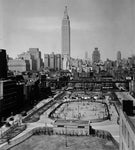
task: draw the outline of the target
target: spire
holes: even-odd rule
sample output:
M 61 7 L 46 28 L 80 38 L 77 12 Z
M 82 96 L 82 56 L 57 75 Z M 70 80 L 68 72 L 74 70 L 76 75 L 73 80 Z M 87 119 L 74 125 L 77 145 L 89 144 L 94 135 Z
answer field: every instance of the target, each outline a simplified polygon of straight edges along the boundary
M 69 19 L 68 13 L 67 6 L 65 6 L 64 15 L 64 19 Z

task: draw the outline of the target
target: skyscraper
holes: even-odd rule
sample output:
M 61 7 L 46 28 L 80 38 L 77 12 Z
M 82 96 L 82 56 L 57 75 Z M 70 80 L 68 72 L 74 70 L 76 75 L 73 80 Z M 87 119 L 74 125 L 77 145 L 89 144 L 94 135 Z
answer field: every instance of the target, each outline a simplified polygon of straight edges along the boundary
M 31 54 L 27 52 L 24 52 L 18 55 L 18 59 L 22 59 L 25 60 L 26 63 L 29 64 L 29 69 L 27 70 L 32 70 L 32 64 L 33 64 L 32 60 L 33 62 Z
M 98 49 L 99 48 L 95 48 L 95 49 L 92 54 L 92 62 L 93 64 L 101 62 L 100 61 L 100 53 Z
M 62 58 L 63 62 L 63 69 L 67 69 L 69 63 L 70 57 L 70 22 L 67 9 L 67 6 L 65 6 L 64 16 L 62 22 L 62 56 L 63 60 Z
M 60 70 L 61 68 L 61 54 L 56 54 L 55 57 L 55 68 L 56 70 Z
M 85 51 L 85 60 L 88 60 L 88 53 L 89 52 Z
M 49 54 L 44 54 L 44 68 L 49 68 L 50 64 L 50 58 Z
M 50 55 L 50 69 L 55 69 L 55 55 L 53 51 Z
M 41 67 L 42 61 L 41 57 L 41 53 L 38 48 L 29 48 L 28 54 L 29 52 L 31 56 L 33 61 L 31 62 L 33 62 L 32 66 L 32 70 L 37 71 L 39 71 Z
M 61 70 L 61 62 L 62 58 L 61 60 L 61 54 L 54 54 L 54 52 L 50 53 L 52 54 L 45 54 L 44 57 L 44 67 L 47 68 L 55 70 Z
M 121 51 L 118 51 L 117 54 L 117 66 L 121 66 Z
M 121 61 L 121 52 L 119 50 L 117 53 L 117 61 Z

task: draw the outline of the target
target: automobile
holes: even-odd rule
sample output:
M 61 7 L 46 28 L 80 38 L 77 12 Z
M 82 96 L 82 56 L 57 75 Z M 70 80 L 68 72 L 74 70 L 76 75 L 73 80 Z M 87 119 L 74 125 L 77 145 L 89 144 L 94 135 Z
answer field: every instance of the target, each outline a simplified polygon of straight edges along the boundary
M 27 112 L 26 111 L 22 111 L 21 114 L 23 117 L 26 116 L 27 116 Z
M 8 122 L 6 122 L 5 125 L 5 127 L 10 127 L 12 125 Z

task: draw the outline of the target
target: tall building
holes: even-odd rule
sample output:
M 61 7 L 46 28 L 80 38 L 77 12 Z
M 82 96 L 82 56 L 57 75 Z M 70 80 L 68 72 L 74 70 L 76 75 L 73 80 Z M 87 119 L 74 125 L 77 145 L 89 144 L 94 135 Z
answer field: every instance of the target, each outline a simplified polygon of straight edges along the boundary
M 88 52 L 86 50 L 85 55 L 85 60 L 88 60 Z
M 61 70 L 61 63 L 62 59 L 61 54 L 54 54 L 54 52 L 50 53 L 52 54 L 45 54 L 44 57 L 44 67 L 47 68 L 55 70 Z
M 121 52 L 119 50 L 117 53 L 117 61 L 121 61 Z
M 57 70 L 61 70 L 61 54 L 56 54 L 55 57 L 55 69 Z
M 121 52 L 119 50 L 117 53 L 117 66 L 120 66 L 121 64 Z
M 19 55 L 18 56 L 19 59 L 21 59 L 25 60 L 30 67 L 28 70 L 32 70 L 32 66 L 33 62 L 32 64 L 32 58 L 30 53 L 26 52 L 23 53 Z
M 41 67 L 42 64 L 41 53 L 38 48 L 29 48 L 28 54 L 29 52 L 30 54 L 31 55 L 33 64 L 32 65 L 32 70 L 37 71 L 39 71 Z
M 50 69 L 55 69 L 55 55 L 53 51 L 51 55 L 50 53 Z
M 69 65 L 70 61 L 69 63 L 70 59 L 70 22 L 67 9 L 67 6 L 65 6 L 64 16 L 62 22 L 62 59 L 63 63 L 62 61 L 63 67 L 63 69 L 67 69 Z
M 7 59 L 6 50 L 2 49 L 0 49 L 0 78 L 6 78 L 7 76 Z
M 95 48 L 94 52 L 93 50 L 92 59 L 92 63 L 95 64 L 100 62 L 100 53 L 98 49 L 99 48 Z
M 50 59 L 49 54 L 44 54 L 44 68 L 49 68 L 50 64 Z
M 10 80 L 0 80 L 0 118 L 2 118 L 2 117 L 7 115 L 16 110 L 18 109 L 16 109 L 17 107 L 17 100 L 20 100 L 18 99 L 17 98 L 17 93 L 16 88 L 17 90 L 16 81 Z

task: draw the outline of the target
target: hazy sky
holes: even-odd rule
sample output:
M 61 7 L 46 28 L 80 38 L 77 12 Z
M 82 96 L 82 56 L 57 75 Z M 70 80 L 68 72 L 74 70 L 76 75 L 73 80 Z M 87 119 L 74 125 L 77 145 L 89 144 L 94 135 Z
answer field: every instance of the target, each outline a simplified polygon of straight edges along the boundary
M 107 58 L 113 59 L 117 57 L 116 56 L 117 51 L 121 51 L 123 57 L 128 57 L 135 53 L 135 0 L 68 0 L 68 11 L 71 23 L 71 53 L 72 57 L 79 58 L 84 58 L 85 54 L 85 51 L 88 51 L 90 58 L 92 52 L 95 47 L 98 47 L 101 53 L 101 56 L 103 60 Z M 1 4 L 0 5 L 0 48 L 5 48 L 8 54 L 12 57 L 16 57 L 20 53 L 27 50 L 31 47 L 36 47 L 40 49 L 43 55 L 45 53 L 50 53 L 53 51 L 56 53 L 61 53 L 61 24 L 64 12 L 65 0 L 0 0 Z

